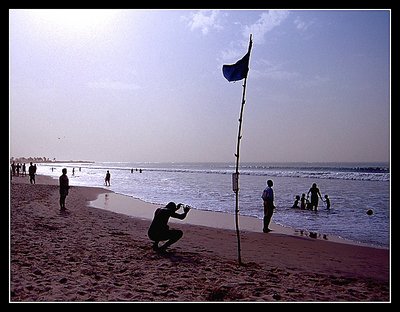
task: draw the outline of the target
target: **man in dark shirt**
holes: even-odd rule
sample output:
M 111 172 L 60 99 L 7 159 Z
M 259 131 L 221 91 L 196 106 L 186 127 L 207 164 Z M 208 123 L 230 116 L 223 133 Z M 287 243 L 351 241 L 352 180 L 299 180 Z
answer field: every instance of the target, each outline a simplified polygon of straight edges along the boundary
M 153 220 L 149 228 L 148 233 L 149 238 L 154 241 L 153 246 L 153 250 L 165 251 L 167 247 L 178 241 L 183 235 L 182 230 L 172 229 L 169 228 L 168 223 L 170 217 L 176 218 L 182 220 L 186 217 L 190 209 L 190 206 L 185 206 L 181 203 L 177 205 L 173 202 L 169 202 L 165 207 L 156 209 Z M 178 214 L 176 211 L 183 206 L 184 211 L 182 214 Z M 167 241 L 160 248 L 158 245 L 160 241 Z
M 264 207 L 263 229 L 263 233 L 268 233 L 272 230 L 268 228 L 275 208 L 274 201 L 274 192 L 272 188 L 273 184 L 273 183 L 272 179 L 267 181 L 267 186 L 264 190 L 262 194 L 262 196 Z
M 111 175 L 109 171 L 108 169 L 105 177 L 105 185 L 108 186 L 106 185 L 110 186 L 110 181 Z
M 311 202 L 310 209 L 313 210 L 317 211 L 318 209 L 318 196 L 323 202 L 323 199 L 319 189 L 316 183 L 313 183 L 307 194 L 307 198 L 308 198 L 310 193 L 311 193 Z
M 67 174 L 67 169 L 65 168 L 62 169 L 62 174 L 59 178 L 59 184 L 60 190 L 59 188 L 60 194 L 60 209 L 61 211 L 65 211 L 66 209 L 65 204 L 66 196 L 68 195 L 69 187 L 69 180 Z
M 31 184 L 35 184 L 35 178 L 36 170 L 36 166 L 31 163 L 33 162 L 30 162 L 30 165 L 28 169 L 28 173 L 30 177 L 30 182 Z

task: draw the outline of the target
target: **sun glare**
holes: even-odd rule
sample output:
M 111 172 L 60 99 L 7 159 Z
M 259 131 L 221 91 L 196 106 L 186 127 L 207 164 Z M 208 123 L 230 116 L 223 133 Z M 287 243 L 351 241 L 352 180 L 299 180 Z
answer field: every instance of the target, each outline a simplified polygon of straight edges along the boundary
M 110 23 L 115 17 L 117 10 L 99 9 L 36 9 L 30 11 L 31 15 L 43 26 L 47 28 L 47 31 L 54 31 L 71 32 L 83 34 L 87 34 L 98 31 L 110 25 Z

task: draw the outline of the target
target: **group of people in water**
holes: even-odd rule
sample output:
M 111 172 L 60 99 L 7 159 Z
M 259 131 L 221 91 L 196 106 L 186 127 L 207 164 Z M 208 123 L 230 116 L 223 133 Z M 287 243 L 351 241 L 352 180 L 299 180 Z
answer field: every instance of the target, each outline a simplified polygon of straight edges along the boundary
M 295 196 L 295 200 L 293 206 L 290 208 L 295 208 L 304 210 L 308 210 L 317 211 L 318 209 L 319 197 L 326 205 L 326 209 L 330 209 L 330 199 L 328 195 L 323 196 L 326 199 L 323 199 L 319 189 L 316 184 L 317 183 L 313 183 L 312 186 L 307 193 L 307 197 L 305 193 L 303 193 L 301 197 L 298 195 Z M 311 197 L 309 201 L 309 196 L 311 193 Z M 300 205 L 299 207 L 299 203 L 300 201 Z

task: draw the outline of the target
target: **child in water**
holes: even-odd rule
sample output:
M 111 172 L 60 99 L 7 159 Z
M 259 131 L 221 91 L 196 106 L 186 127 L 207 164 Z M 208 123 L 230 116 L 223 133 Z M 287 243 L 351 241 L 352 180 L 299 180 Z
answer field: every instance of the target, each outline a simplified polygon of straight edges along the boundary
M 300 209 L 301 209 L 305 210 L 306 208 L 306 196 L 304 192 L 301 197 L 301 204 Z
M 331 204 L 330 206 L 330 200 L 328 196 L 328 195 L 323 196 L 325 197 L 326 209 L 330 209 Z
M 296 194 L 295 199 L 293 206 L 290 208 L 300 208 L 298 205 L 300 198 L 300 197 L 301 196 L 297 195 Z

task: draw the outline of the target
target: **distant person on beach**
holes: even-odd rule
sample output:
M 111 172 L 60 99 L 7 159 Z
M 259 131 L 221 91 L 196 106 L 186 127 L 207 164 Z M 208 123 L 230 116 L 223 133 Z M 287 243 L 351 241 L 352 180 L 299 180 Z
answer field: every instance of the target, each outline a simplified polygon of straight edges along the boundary
M 301 204 L 300 205 L 300 209 L 305 210 L 306 208 L 306 195 L 307 194 L 303 193 L 300 200 Z
M 154 242 L 152 248 L 156 251 L 160 251 L 164 252 L 168 247 L 179 240 L 183 235 L 183 231 L 176 229 L 169 229 L 168 222 L 170 217 L 176 218 L 181 220 L 185 219 L 191 207 L 181 204 L 181 203 L 177 205 L 173 202 L 169 202 L 165 207 L 156 209 L 152 222 L 148 230 L 148 237 Z M 175 211 L 183 207 L 184 212 L 180 214 Z M 160 241 L 166 241 L 163 245 L 159 247 L 158 245 Z
M 16 166 L 14 160 L 11 165 L 12 175 L 15 176 L 16 174 Z
M 326 209 L 330 209 L 331 205 L 330 203 L 330 199 L 328 195 L 327 194 L 324 196 L 325 200 L 324 200 L 326 204 Z
M 30 182 L 31 184 L 35 184 L 35 179 L 36 169 L 36 165 L 35 167 L 31 161 L 30 164 L 30 165 L 28 169 L 28 173 L 30 178 Z
M 59 200 L 60 206 L 60 211 L 64 211 L 66 210 L 65 203 L 66 198 L 69 192 L 69 188 L 70 188 L 69 184 L 69 180 L 67 174 L 67 169 L 65 168 L 62 169 L 62 174 L 59 178 L 59 182 L 60 202 Z
M 307 200 L 311 192 L 311 205 L 310 209 L 313 210 L 317 211 L 318 209 L 318 197 L 322 200 L 323 200 L 319 188 L 318 188 L 316 183 L 313 183 L 307 194 Z
M 266 233 L 270 232 L 269 225 L 275 208 L 274 203 L 274 192 L 272 188 L 273 184 L 273 183 L 272 179 L 267 181 L 267 186 L 264 190 L 262 194 L 263 203 L 264 207 L 263 228 L 263 232 Z
M 26 165 L 27 164 L 23 163 L 22 168 L 22 176 L 26 176 Z
M 108 169 L 105 177 L 105 185 L 108 186 L 106 185 L 110 186 L 110 181 L 111 175 L 109 171 Z
M 294 203 L 292 207 L 290 208 L 300 208 L 299 205 L 300 196 L 298 195 L 296 195 Z

